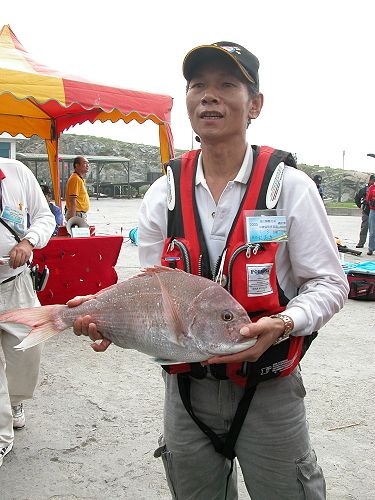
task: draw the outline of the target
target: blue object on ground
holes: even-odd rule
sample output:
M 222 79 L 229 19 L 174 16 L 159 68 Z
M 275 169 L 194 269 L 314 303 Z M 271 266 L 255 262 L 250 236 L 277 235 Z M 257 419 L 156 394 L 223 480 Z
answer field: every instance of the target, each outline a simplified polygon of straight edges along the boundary
M 134 227 L 136 228 L 132 228 L 129 232 L 129 237 L 132 243 L 138 246 L 138 227 Z
M 355 272 L 357 272 L 367 274 L 375 274 L 375 262 L 373 261 L 367 261 L 359 263 L 354 263 L 346 262 L 342 264 L 343 269 L 345 273 L 355 270 Z

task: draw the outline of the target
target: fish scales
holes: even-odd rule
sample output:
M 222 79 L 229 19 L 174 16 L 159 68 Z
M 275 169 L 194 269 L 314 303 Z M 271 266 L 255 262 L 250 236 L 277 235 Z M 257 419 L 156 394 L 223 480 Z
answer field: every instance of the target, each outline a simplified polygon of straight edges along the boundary
M 166 268 L 158 267 L 145 270 L 143 274 L 124 281 L 98 293 L 96 297 L 76 307 L 70 307 L 58 305 L 30 309 L 27 314 L 22 309 L 22 316 L 15 311 L 0 315 L 0 322 L 9 321 L 26 323 L 25 317 L 33 329 L 29 336 L 17 347 L 26 348 L 36 344 L 57 333 L 72 326 L 77 316 L 90 315 L 102 335 L 118 346 L 127 349 L 135 349 L 151 356 L 175 362 L 201 361 L 218 354 L 226 354 L 240 351 L 253 345 L 254 339 L 246 339 L 239 333 L 241 328 L 250 323 L 247 313 L 231 295 L 219 285 L 205 278 Z

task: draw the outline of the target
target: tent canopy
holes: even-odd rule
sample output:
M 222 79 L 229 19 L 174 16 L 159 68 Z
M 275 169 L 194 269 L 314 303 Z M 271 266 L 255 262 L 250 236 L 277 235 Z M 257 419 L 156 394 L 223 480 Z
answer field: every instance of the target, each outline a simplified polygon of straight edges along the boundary
M 109 120 L 114 123 L 121 119 L 126 123 L 134 120 L 141 124 L 150 119 L 159 127 L 159 133 L 161 160 L 164 164 L 173 154 L 173 142 L 170 124 L 170 115 L 172 107 L 172 98 L 169 96 L 111 87 L 87 81 L 79 77 L 64 75 L 37 62 L 30 56 L 14 34 L 9 25 L 4 25 L 0 32 L 0 133 L 6 132 L 12 135 L 22 134 L 27 137 L 37 135 L 45 140 L 50 166 L 56 202 L 61 203 L 58 154 L 58 138 L 62 132 L 72 126 L 86 122 L 105 121 Z

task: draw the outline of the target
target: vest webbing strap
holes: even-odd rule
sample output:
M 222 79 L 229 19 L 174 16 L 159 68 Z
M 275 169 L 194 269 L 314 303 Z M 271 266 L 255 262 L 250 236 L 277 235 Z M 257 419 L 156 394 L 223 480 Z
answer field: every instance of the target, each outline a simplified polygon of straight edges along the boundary
M 215 451 L 223 455 L 229 460 L 233 460 L 236 456 L 234 448 L 239 434 L 256 390 L 256 385 L 246 388 L 244 393 L 238 405 L 233 421 L 229 430 L 223 439 L 219 436 L 195 415 L 191 404 L 190 389 L 190 379 L 188 374 L 177 374 L 178 385 L 180 396 L 185 408 L 193 420 L 203 432 L 211 441 L 215 449 Z

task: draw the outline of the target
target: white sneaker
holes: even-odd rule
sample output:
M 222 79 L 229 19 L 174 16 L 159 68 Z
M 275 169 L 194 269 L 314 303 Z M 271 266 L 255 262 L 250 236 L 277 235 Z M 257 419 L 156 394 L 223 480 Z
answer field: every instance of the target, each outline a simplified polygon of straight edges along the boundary
M 13 446 L 13 442 L 8 445 L 2 448 L 0 448 L 0 467 L 2 466 L 4 457 L 12 450 Z
M 20 403 L 20 404 L 13 406 L 12 405 L 13 424 L 13 428 L 16 429 L 20 429 L 24 427 L 25 425 L 25 415 L 23 407 L 23 403 Z

